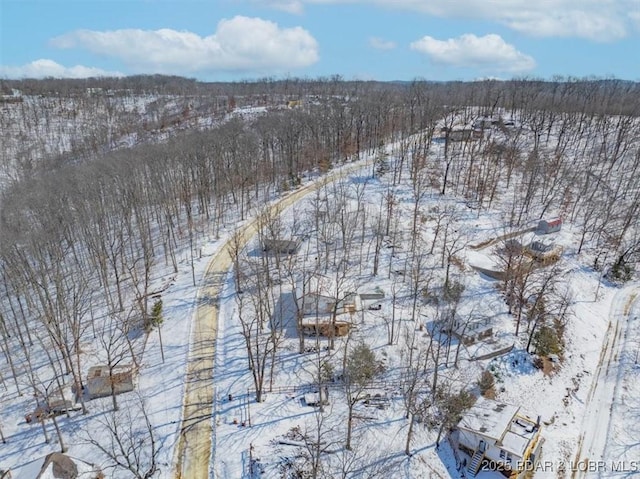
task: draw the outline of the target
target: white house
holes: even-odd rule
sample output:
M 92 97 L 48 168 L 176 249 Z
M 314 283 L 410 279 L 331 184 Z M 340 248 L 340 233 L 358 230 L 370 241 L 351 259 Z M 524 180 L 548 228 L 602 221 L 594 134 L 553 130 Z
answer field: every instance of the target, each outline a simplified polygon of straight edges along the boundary
M 519 406 L 510 405 L 481 397 L 459 422 L 453 438 L 458 448 L 470 456 L 470 460 L 466 465 L 467 471 L 472 477 L 476 475 L 483 463 L 488 464 L 488 468 L 501 471 L 506 477 L 516 477 L 527 469 L 528 465 L 536 462 L 542 442 L 540 433 L 541 429 L 539 420 L 534 420 L 520 412 Z
M 458 314 L 451 313 L 447 313 L 446 319 L 441 331 L 454 336 L 465 345 L 470 345 L 492 336 L 493 334 L 492 324 L 489 317 L 485 317 L 461 318 Z
M 331 337 L 347 336 L 352 326 L 351 317 L 340 319 L 334 318 L 334 312 L 336 317 L 345 313 L 355 314 L 357 294 L 350 292 L 337 292 L 330 279 L 320 275 L 312 277 L 301 291 L 299 290 L 302 316 L 301 325 L 304 334 Z

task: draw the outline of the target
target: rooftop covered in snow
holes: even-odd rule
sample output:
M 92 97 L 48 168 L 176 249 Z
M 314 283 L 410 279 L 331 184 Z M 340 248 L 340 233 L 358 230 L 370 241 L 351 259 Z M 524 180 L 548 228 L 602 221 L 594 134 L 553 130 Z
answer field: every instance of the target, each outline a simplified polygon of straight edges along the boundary
M 501 440 L 518 411 L 519 407 L 506 404 L 480 397 L 472 408 L 470 408 L 466 414 L 461 420 L 458 425 L 459 428 L 471 431 L 496 440 L 497 441 Z
M 518 406 L 511 405 L 480 397 L 476 403 L 466 414 L 458 424 L 458 428 L 470 431 L 494 440 L 501 448 L 522 458 L 527 448 L 539 429 L 539 424 L 520 412 Z

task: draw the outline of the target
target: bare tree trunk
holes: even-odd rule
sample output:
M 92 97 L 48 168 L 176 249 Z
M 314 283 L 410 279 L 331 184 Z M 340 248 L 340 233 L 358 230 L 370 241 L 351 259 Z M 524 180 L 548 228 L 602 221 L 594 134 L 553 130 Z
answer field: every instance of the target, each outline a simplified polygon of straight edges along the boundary
M 65 444 L 63 438 L 62 434 L 60 429 L 56 418 L 55 414 L 56 413 L 52 414 L 52 421 L 54 425 L 62 453 L 66 453 L 68 449 Z

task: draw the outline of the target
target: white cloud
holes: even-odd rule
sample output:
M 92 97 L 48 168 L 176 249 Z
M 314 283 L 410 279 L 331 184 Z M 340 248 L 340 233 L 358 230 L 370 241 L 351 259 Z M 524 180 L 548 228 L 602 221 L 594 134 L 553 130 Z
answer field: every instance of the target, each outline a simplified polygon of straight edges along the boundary
M 47 77 L 62 78 L 81 78 L 111 76 L 124 76 L 121 72 L 108 71 L 98 68 L 78 65 L 71 67 L 66 67 L 50 59 L 40 59 L 21 66 L 8 66 L 0 65 L 0 77 L 11 78 L 43 78 Z
M 354 3 L 379 6 L 391 9 L 415 11 L 439 17 L 474 19 L 479 19 L 499 23 L 524 34 L 541 37 L 575 37 L 598 41 L 611 41 L 625 37 L 631 27 L 637 26 L 638 8 L 638 0 L 465 0 L 443 1 L 421 0 L 252 0 L 273 7 L 284 3 L 295 6 L 294 11 L 299 14 L 303 9 L 304 4 L 327 4 Z
M 237 16 L 231 19 L 224 19 L 220 21 L 214 34 L 203 37 L 191 32 L 168 29 L 153 30 L 127 29 L 111 31 L 101 31 L 79 30 L 62 35 L 51 40 L 51 44 L 60 48 L 84 48 L 94 53 L 119 59 L 135 72 L 180 74 L 213 71 L 241 71 L 254 72 L 281 71 L 308 66 L 318 61 L 318 44 L 311 34 L 301 27 L 281 28 L 275 23 L 257 18 Z
M 592 11 L 567 9 L 553 14 L 543 11 L 523 11 L 519 13 L 514 12 L 508 16 L 501 18 L 502 22 L 512 29 L 532 36 L 547 37 L 567 37 L 572 36 L 597 41 L 612 41 L 623 38 L 627 35 L 627 29 L 631 16 L 622 17 L 612 12 L 600 11 L 596 8 Z
M 302 14 L 304 9 L 303 1 L 299 0 L 252 0 L 256 3 L 266 4 L 268 7 L 283 11 L 294 14 Z
M 370 37 L 369 40 L 369 45 L 375 49 L 382 50 L 391 50 L 396 48 L 396 43 L 392 41 L 388 41 L 377 37 Z
M 459 37 L 446 40 L 439 40 L 429 36 L 424 37 L 410 44 L 410 49 L 426 54 L 433 63 L 448 66 L 477 68 L 484 70 L 515 73 L 529 71 L 535 68 L 535 62 L 533 58 L 517 50 L 514 46 L 507 43 L 498 35 L 491 34 L 480 37 L 472 34 L 465 34 Z
M 632 21 L 633 22 L 636 29 L 640 29 L 640 6 L 639 4 L 638 9 L 638 10 L 630 12 L 629 16 Z

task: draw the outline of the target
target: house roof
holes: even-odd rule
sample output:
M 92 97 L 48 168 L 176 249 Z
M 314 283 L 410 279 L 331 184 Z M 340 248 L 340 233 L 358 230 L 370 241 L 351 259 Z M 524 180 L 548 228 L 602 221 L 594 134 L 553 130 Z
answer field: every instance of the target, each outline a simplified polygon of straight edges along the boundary
M 109 377 L 109 365 L 99 365 L 90 367 L 87 374 L 88 379 L 100 377 Z M 133 373 L 132 368 L 133 369 L 131 364 L 125 364 L 121 365 L 114 365 L 112 368 L 112 374 Z
M 376 300 L 383 299 L 385 298 L 385 294 L 383 290 L 379 287 L 374 288 L 376 289 L 369 289 L 365 291 L 359 293 L 360 299 L 363 300 Z
M 540 428 L 539 423 L 525 416 L 518 414 L 511 423 L 508 431 L 502 441 L 502 448 L 519 456 L 519 457 L 523 457 L 524 453 L 531 441 L 536 435 Z
M 477 320 L 464 323 L 457 324 L 453 330 L 457 334 L 461 336 L 474 336 L 489 330 L 493 330 L 493 325 L 486 320 Z
M 500 441 L 509 427 L 514 417 L 519 410 L 519 406 L 509 405 L 480 397 L 472 408 L 468 410 L 466 414 L 458 424 L 458 428 L 470 431 L 495 440 Z
M 531 438 L 529 437 L 522 436 L 511 431 L 507 431 L 502 441 L 502 449 L 517 455 L 522 458 Z
M 519 414 L 520 407 L 501 403 L 481 397 L 458 424 L 458 428 L 495 440 L 498 447 L 519 457 L 523 457 L 527 448 L 539 430 L 539 424 L 526 416 Z
M 300 245 L 301 241 L 299 238 L 264 238 L 262 241 L 263 248 L 268 250 L 275 249 L 275 250 L 282 249 L 288 249 L 293 250 L 297 249 Z
M 11 469 L 11 475 L 12 479 L 94 479 L 100 476 L 100 471 L 98 467 L 84 461 L 76 459 L 61 453 L 55 452 L 18 467 Z
M 335 301 L 336 298 L 327 294 L 323 294 L 318 292 L 312 291 L 310 291 L 305 294 L 306 297 L 315 298 L 322 298 L 328 300 Z
M 308 291 L 305 295 L 305 297 L 312 298 L 325 299 L 328 301 L 336 301 L 336 298 L 330 294 L 325 294 L 314 291 Z M 356 293 L 345 293 L 344 296 L 340 296 L 337 300 L 340 303 L 347 303 L 354 300 L 356 297 Z
M 553 244 L 547 244 L 540 241 L 533 241 L 529 246 L 531 250 L 544 253 L 551 251 L 555 248 Z

